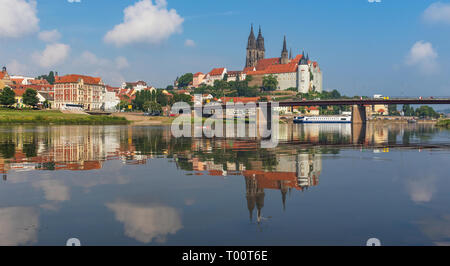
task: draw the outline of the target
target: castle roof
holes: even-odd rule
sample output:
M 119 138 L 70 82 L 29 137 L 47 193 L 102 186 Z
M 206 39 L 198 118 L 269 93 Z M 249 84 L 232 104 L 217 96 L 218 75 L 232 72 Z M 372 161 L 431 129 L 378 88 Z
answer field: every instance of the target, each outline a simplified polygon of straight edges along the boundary
M 298 66 L 296 62 L 291 62 L 287 64 L 277 64 L 268 66 L 266 69 L 252 72 L 249 73 L 249 75 L 261 75 L 272 74 L 287 73 L 296 72 L 297 70 L 297 66 Z
M 268 66 L 278 64 L 280 63 L 280 59 L 279 57 L 277 58 L 270 58 L 258 60 L 256 67 L 257 72 L 258 71 L 266 69 Z

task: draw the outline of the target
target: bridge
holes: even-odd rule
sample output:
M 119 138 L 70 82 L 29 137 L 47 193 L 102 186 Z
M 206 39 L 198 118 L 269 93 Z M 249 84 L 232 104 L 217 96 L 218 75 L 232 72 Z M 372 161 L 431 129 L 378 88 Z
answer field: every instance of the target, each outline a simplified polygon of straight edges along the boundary
M 423 99 L 418 98 L 414 99 L 410 98 L 398 98 L 394 99 L 343 99 L 321 100 L 314 100 L 292 101 L 278 102 L 278 106 L 283 107 L 311 106 L 352 106 L 352 123 L 366 123 L 367 118 L 365 106 L 378 105 L 450 105 L 450 98 L 442 99 L 435 99 L 431 98 Z M 271 108 L 272 103 L 268 102 L 267 105 L 268 108 Z M 260 103 L 257 104 L 260 106 Z

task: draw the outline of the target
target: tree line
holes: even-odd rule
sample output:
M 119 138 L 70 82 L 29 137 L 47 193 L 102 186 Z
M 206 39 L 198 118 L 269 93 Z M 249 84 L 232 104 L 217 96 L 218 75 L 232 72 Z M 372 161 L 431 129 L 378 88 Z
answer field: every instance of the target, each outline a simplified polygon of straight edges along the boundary
M 16 98 L 15 100 L 16 95 L 14 91 L 9 87 L 4 87 L 0 93 L 0 104 L 8 107 L 12 106 L 17 103 L 16 102 Z M 22 96 L 22 100 L 23 104 L 28 106 L 35 107 L 39 104 L 39 100 L 37 96 L 37 91 L 33 89 L 29 88 L 28 87 Z

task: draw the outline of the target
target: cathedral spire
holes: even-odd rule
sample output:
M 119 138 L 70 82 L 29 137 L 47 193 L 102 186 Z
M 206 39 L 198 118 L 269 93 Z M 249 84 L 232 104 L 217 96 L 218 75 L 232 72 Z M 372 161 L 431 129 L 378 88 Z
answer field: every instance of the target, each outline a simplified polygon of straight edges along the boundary
M 287 64 L 289 62 L 289 58 L 288 58 L 289 56 L 287 48 L 286 37 L 287 36 L 284 36 L 283 49 L 281 55 L 281 62 L 279 63 L 283 64 Z
M 257 47 L 258 51 L 262 52 L 264 51 L 265 53 L 265 48 L 264 39 L 262 35 L 261 25 L 260 27 L 259 25 L 259 31 L 257 39 Z M 265 58 L 264 57 L 263 55 L 261 59 L 260 57 L 262 56 L 260 54 L 258 57 L 258 60 Z
M 256 41 L 253 28 L 253 23 L 251 26 L 251 30 L 248 40 L 248 44 L 247 48 L 250 49 L 256 49 Z

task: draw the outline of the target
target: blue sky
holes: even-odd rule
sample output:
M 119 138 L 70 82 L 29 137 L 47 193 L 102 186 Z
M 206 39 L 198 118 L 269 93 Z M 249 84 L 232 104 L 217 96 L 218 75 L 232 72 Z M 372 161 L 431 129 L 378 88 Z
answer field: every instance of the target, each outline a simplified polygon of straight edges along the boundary
M 122 81 L 144 80 L 157 87 L 164 87 L 185 72 L 206 72 L 215 67 L 226 67 L 230 70 L 241 70 L 245 62 L 245 49 L 251 23 L 262 26 L 266 44 L 266 57 L 280 57 L 283 36 L 287 35 L 288 45 L 295 53 L 308 52 L 313 60 L 318 61 L 324 74 L 324 89 L 337 89 L 348 95 L 370 95 L 376 93 L 395 96 L 410 95 L 435 95 L 450 96 L 450 48 L 450 1 L 411 0 L 383 0 L 377 3 L 371 3 L 367 0 L 239 0 L 218 1 L 208 0 L 143 0 L 146 4 L 129 0 L 83 0 L 71 3 L 67 0 L 0 0 L 0 6 L 13 2 L 0 10 L 0 24 L 14 26 L 0 26 L 0 65 L 6 65 L 12 74 L 35 75 L 57 70 L 61 74 L 76 73 L 102 76 L 110 85 L 118 85 Z M 115 30 L 116 25 L 124 23 L 124 10 L 129 7 L 128 19 L 132 21 Z

